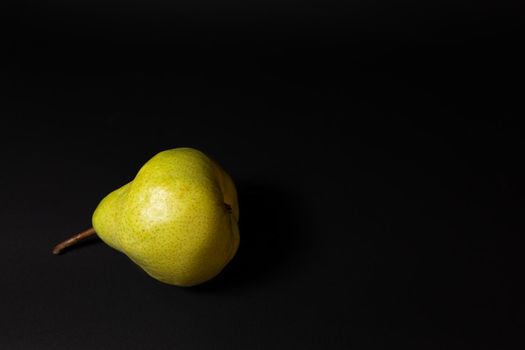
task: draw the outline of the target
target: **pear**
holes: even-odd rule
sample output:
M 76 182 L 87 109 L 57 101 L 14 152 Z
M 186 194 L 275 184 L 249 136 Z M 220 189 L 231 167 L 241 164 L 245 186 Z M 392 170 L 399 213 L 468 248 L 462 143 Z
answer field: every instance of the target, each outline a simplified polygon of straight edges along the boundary
M 92 219 L 93 229 L 83 235 L 89 235 L 95 233 L 109 246 L 125 254 L 151 276 L 164 283 L 180 286 L 193 286 L 209 280 L 217 275 L 235 255 L 239 245 L 239 232 L 238 228 L 239 212 L 236 188 L 231 178 L 223 168 L 200 151 L 190 148 L 177 148 L 158 153 L 140 169 L 134 180 L 107 195 L 96 208 Z

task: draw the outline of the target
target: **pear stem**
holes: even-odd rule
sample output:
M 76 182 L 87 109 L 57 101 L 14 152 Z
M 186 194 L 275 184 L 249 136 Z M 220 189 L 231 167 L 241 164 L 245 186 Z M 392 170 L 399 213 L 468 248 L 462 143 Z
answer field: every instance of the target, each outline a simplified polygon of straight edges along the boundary
M 96 235 L 95 229 L 92 227 L 88 229 L 79 233 L 64 241 L 58 244 L 53 248 L 52 252 L 55 256 L 56 255 L 60 254 L 64 249 L 73 245 L 86 238 L 91 236 Z

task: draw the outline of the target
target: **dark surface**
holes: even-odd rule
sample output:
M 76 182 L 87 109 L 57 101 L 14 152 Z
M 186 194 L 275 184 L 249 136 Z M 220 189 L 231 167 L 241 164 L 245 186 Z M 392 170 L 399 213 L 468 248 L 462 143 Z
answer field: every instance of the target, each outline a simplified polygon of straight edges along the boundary
M 516 120 L 523 115 L 522 13 L 515 4 L 477 5 L 449 1 L 341 2 L 188 2 L 182 5 L 156 1 L 67 3 L 18 2 L 3 9 L 7 54 L 1 67 L 2 94 L 0 130 L 1 168 L 0 342 L 1 349 L 394 349 L 496 349 L 519 348 L 524 295 L 516 288 L 522 277 L 524 235 L 523 132 Z M 241 247 L 235 259 L 213 282 L 186 290 L 154 281 L 122 255 L 94 239 L 58 257 L 51 254 L 53 244 L 89 226 L 92 212 L 102 197 L 133 178 L 139 167 L 159 150 L 189 145 L 207 152 L 229 171 L 238 185 L 241 210 Z

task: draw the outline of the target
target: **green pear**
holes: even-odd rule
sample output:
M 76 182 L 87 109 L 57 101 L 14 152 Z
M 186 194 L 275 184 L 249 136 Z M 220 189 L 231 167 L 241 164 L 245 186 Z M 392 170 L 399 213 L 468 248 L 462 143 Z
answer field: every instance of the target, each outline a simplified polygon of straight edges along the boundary
M 193 286 L 209 280 L 217 275 L 235 255 L 239 245 L 239 232 L 238 228 L 239 210 L 235 186 L 230 176 L 215 162 L 199 151 L 191 148 L 177 148 L 158 153 L 140 169 L 134 180 L 109 194 L 100 202 L 93 215 L 92 222 L 94 230 L 103 241 L 115 249 L 125 254 L 151 276 L 162 282 L 179 286 Z

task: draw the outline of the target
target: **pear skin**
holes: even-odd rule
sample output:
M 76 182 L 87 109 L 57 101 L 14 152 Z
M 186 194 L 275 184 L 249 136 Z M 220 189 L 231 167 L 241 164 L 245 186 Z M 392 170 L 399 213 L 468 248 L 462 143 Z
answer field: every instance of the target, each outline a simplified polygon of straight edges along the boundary
M 93 215 L 92 224 L 99 237 L 110 246 L 126 255 L 155 279 L 170 284 L 180 286 L 193 286 L 209 280 L 217 275 L 235 255 L 239 245 L 239 232 L 238 228 L 239 210 L 235 186 L 231 178 L 223 168 L 200 151 L 190 148 L 177 148 L 158 153 L 140 169 L 134 180 L 109 194 L 100 202 Z

